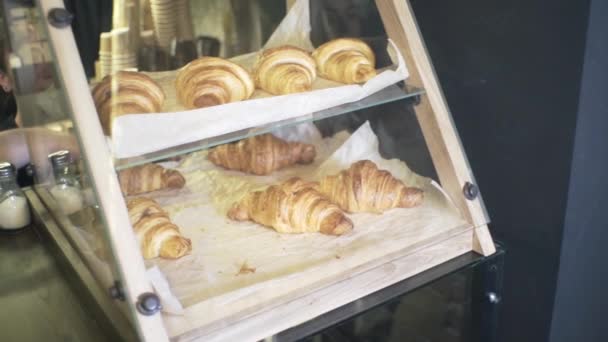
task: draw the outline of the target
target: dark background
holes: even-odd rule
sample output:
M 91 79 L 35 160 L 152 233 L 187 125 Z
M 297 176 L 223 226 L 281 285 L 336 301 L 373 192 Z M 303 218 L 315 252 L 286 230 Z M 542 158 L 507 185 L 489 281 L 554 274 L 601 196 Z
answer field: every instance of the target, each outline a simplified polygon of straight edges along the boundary
M 504 281 L 504 296 L 498 335 L 502 341 L 553 341 L 608 341 L 603 312 L 608 303 L 604 288 L 608 277 L 602 251 L 608 240 L 608 180 L 608 126 L 607 83 L 608 7 L 606 1 L 594 0 L 590 17 L 590 1 L 558 0 L 551 1 L 413 0 L 412 4 L 472 167 L 482 192 L 492 221 L 491 228 L 494 238 L 504 242 L 508 251 Z

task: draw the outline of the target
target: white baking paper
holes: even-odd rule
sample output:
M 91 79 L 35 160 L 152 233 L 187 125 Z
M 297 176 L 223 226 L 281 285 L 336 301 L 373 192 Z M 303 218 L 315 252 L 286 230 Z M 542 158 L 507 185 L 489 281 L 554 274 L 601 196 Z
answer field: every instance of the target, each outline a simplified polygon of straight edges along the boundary
M 407 78 L 408 72 L 404 60 L 390 39 L 388 49 L 396 68 L 388 68 L 362 85 L 346 85 L 319 78 L 313 84 L 313 90 L 309 92 L 279 96 L 272 96 L 258 89 L 249 100 L 187 111 L 177 100 L 174 82 L 176 72 L 149 73 L 161 86 L 165 92 L 167 99 L 163 107 L 163 113 L 126 115 L 116 118 L 113 123 L 112 150 L 116 158 L 129 158 L 240 130 L 300 116 L 362 99 L 384 88 Z M 312 51 L 313 47 L 310 39 L 309 0 L 298 0 L 268 41 L 264 48 L 288 44 Z M 251 70 L 256 53 L 237 57 L 231 59 Z
M 344 267 L 349 267 L 379 251 L 393 252 L 397 247 L 392 241 L 420 240 L 434 237 L 438 229 L 447 229 L 464 224 L 457 211 L 435 182 L 412 172 L 403 161 L 382 159 L 378 150 L 378 139 L 367 122 L 352 134 L 342 132 L 330 138 L 322 138 L 313 124 L 306 124 L 280 130 L 274 133 L 289 140 L 312 142 L 317 150 L 317 157 L 312 164 L 294 166 L 274 173 L 270 176 L 255 176 L 219 168 L 206 159 L 207 151 L 194 152 L 178 164 L 172 163 L 187 178 L 184 189 L 153 193 L 154 197 L 169 213 L 173 222 L 179 226 L 183 234 L 192 240 L 193 249 L 191 254 L 177 260 L 146 260 L 148 267 L 157 266 L 166 277 L 173 294 L 185 308 L 211 298 L 226 298 L 225 302 L 229 304 L 231 296 L 255 296 L 256 291 L 279 279 L 296 276 L 300 272 L 317 268 L 327 263 L 344 263 Z M 226 213 L 232 204 L 250 191 L 261 189 L 295 176 L 308 180 L 318 180 L 321 176 L 348 168 L 353 163 L 362 159 L 370 159 L 409 185 L 422 188 L 426 195 L 422 206 L 409 209 L 393 209 L 381 215 L 364 213 L 348 215 L 354 223 L 354 231 L 338 237 L 315 233 L 307 234 L 282 234 L 252 222 L 235 222 L 228 219 Z

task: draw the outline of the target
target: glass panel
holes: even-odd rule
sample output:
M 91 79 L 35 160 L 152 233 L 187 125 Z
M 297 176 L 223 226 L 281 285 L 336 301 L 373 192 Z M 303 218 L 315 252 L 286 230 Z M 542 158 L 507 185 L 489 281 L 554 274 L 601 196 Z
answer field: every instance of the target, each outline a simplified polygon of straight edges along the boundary
M 185 90 L 176 88 L 175 80 L 178 68 L 199 57 L 206 56 L 218 56 L 229 58 L 259 51 L 284 17 L 286 2 L 265 0 L 245 1 L 240 0 L 224 1 L 141 1 L 131 4 L 127 2 L 113 2 L 111 27 L 102 21 L 98 27 L 108 27 L 107 32 L 90 33 L 84 38 L 84 29 L 75 24 L 75 33 L 86 70 L 94 70 L 92 87 L 106 75 L 122 70 L 152 72 L 147 74 L 161 87 L 165 95 L 164 101 L 153 104 L 153 109 L 148 108 L 151 103 L 142 104 L 134 100 L 128 104 L 118 94 L 129 86 L 115 87 L 95 98 L 105 133 L 110 136 L 114 118 L 122 114 L 148 112 L 167 112 L 182 111 L 189 108 L 179 96 Z M 316 120 L 421 94 L 422 90 L 402 84 L 390 86 L 362 100 L 290 119 L 256 126 L 217 136 L 133 157 L 114 161 L 117 168 L 122 169 L 168 158 L 263 133 L 283 126 Z M 360 36 L 370 45 L 376 56 L 376 69 L 395 69 L 387 50 L 387 37 L 382 35 L 381 23 L 370 21 L 368 25 L 381 28 L 362 33 L 371 33 L 364 37 L 359 32 L 352 36 Z M 99 22 L 104 15 L 97 15 L 74 4 L 71 8 L 82 21 Z M 94 61 L 89 57 L 94 54 L 86 39 L 99 41 L 97 69 L 93 68 Z M 146 134 L 146 130 L 138 130 L 138 128 L 122 132 L 122 136 L 134 137 Z M 253 67 L 252 58 L 239 58 L 238 62 L 251 72 Z M 256 89 L 252 96 L 258 98 L 270 95 Z M 175 127 L 188 127 L 184 122 L 176 122 Z M 321 88 L 337 86 L 337 84 L 328 85 L 322 82 Z M 197 133 L 189 131 L 183 134 L 188 137 Z M 324 99 L 314 99 L 308 102 L 315 103 Z M 192 113 L 192 115 L 204 115 L 204 113 Z M 318 40 L 318 34 L 311 39 Z M 181 20 L 168 20 L 177 17 Z M 103 14 L 110 9 L 104 8 Z M 162 73 L 155 72 L 169 70 Z
M 209 148 L 253 136 L 270 132 L 274 130 L 291 126 L 307 122 L 311 122 L 328 118 L 375 106 L 416 96 L 422 94 L 423 90 L 405 85 L 401 87 L 393 85 L 359 101 L 342 105 L 307 115 L 252 128 L 237 131 L 223 135 L 147 154 L 139 157 L 120 159 L 116 160 L 115 164 L 118 170 L 173 157 L 186 153 Z
M 308 338 L 301 340 L 306 342 L 319 341 L 414 341 L 439 342 L 464 342 L 473 340 L 474 333 L 476 328 L 472 313 L 474 306 L 473 283 L 475 269 L 470 268 L 453 274 L 417 290 L 397 298 Z
M 10 75 L 14 85 L 16 101 L 21 123 L 24 129 L 10 134 L 22 135 L 28 146 L 30 166 L 34 171 L 34 189 L 48 208 L 105 292 L 116 282 L 121 282 L 120 273 L 110 245 L 104 220 L 99 209 L 97 196 L 88 176 L 88 168 L 80 159 L 79 138 L 73 128 L 73 123 L 66 95 L 61 87 L 44 24 L 39 8 L 23 7 L 22 2 L 2 1 L 2 16 L 4 20 L 5 43 Z M 22 168 L 25 157 L 16 165 Z M 124 313 L 129 309 L 122 307 Z
M 311 38 L 315 46 L 319 45 L 329 40 L 341 37 L 358 37 L 366 41 L 369 45 L 373 47 L 377 57 L 382 50 L 377 47 L 378 42 L 383 42 L 388 37 L 383 25 L 381 17 L 376 4 L 376 0 L 318 0 L 314 1 L 310 1 L 311 19 Z M 462 146 L 459 136 L 450 113 L 448 113 L 448 118 L 449 122 L 442 123 L 454 129 L 459 145 Z M 480 194 L 478 199 L 485 218 L 486 224 L 490 222 L 489 216 L 486 209 Z M 463 153 L 466 167 L 471 175 L 471 181 L 476 184 L 473 173 L 470 169 L 470 165 L 465 154 Z M 388 60 L 384 56 L 380 55 L 380 60 Z M 452 196 L 463 196 L 460 192 Z M 408 65 L 408 69 L 414 66 Z M 434 136 L 434 132 L 428 136 Z M 379 62 L 381 66 L 383 62 Z

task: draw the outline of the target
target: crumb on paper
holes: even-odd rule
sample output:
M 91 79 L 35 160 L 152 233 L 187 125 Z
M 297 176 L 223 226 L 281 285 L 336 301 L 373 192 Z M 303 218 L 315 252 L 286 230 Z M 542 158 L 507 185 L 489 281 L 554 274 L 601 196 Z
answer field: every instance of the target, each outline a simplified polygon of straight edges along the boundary
M 248 274 L 252 273 L 254 273 L 256 272 L 256 268 L 250 267 L 247 263 L 246 261 L 242 263 L 238 272 L 235 276 Z
M 341 259 L 341 256 L 337 254 L 335 256 L 336 259 Z

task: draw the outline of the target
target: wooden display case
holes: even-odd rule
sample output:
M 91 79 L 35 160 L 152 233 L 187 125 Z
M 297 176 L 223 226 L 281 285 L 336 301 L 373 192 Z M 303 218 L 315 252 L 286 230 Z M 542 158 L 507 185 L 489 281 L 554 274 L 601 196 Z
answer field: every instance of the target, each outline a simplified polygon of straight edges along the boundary
M 73 122 L 73 130 L 79 146 L 83 184 L 91 186 L 87 194 L 93 199 L 92 209 L 102 230 L 97 238 L 103 241 L 107 272 L 97 278 L 101 286 L 113 289 L 116 304 L 135 328 L 142 340 L 151 341 L 179 340 L 186 341 L 199 339 L 236 341 L 259 340 L 305 322 L 327 312 L 468 252 L 473 251 L 485 256 L 495 253 L 494 243 L 488 229 L 488 218 L 473 176 L 412 11 L 407 0 L 375 0 L 387 35 L 394 43 L 405 60 L 410 74 L 405 86 L 392 86 L 357 102 L 323 110 L 303 119 L 297 117 L 288 124 L 347 115 L 354 110 L 378 106 L 383 103 L 413 97 L 416 103 L 412 107 L 443 192 L 457 210 L 458 224 L 439 226 L 411 223 L 406 231 L 399 231 L 399 222 L 386 230 L 390 235 L 376 238 L 374 242 L 351 253 L 345 252 L 329 261 L 316 263 L 314 267 L 304 268 L 259 280 L 253 285 L 246 282 L 229 291 L 184 305 L 184 311 L 178 315 L 157 311 L 153 304 L 146 310 L 146 300 L 155 301 L 158 297 L 146 272 L 146 267 L 131 229 L 125 204 L 115 171 L 147 162 L 154 162 L 170 156 L 185 154 L 274 129 L 287 123 L 278 121 L 246 132 L 231 132 L 221 136 L 177 146 L 165 153 L 154 153 L 130 159 L 116 159 L 111 153 L 98 120 L 93 100 L 87 91 L 90 87 L 82 66 L 72 31 L 61 20 L 63 2 L 58 0 L 40 0 L 37 8 L 45 19 L 45 28 L 53 54 L 57 77 L 55 85 L 63 96 L 67 119 Z M 35 190 L 68 235 L 74 235 L 74 217 L 67 218 L 55 208 L 47 185 L 53 182 L 39 174 Z M 91 265 L 95 256 L 87 251 L 87 240 L 72 237 L 71 241 Z M 32 118 L 24 120 L 31 126 L 41 126 L 41 122 Z M 30 149 L 37 150 L 35 138 Z M 231 247 L 239 251 L 237 242 Z M 288 240 L 281 240 L 285 245 L 290 246 Z M 35 114 L 23 113 L 27 117 Z

